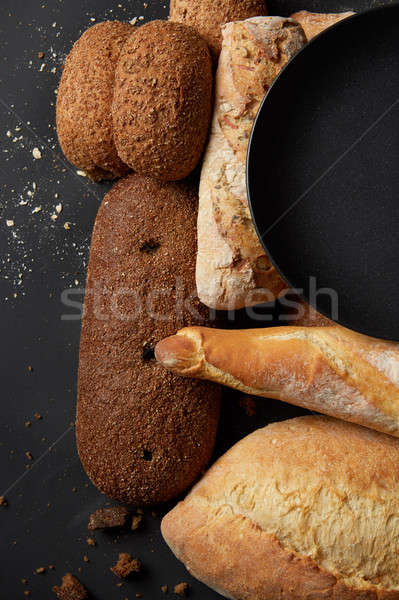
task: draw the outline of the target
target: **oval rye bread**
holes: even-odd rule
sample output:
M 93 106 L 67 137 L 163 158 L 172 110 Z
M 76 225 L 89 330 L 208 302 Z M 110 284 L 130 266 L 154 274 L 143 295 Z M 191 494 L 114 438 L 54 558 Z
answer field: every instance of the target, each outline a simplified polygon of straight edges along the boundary
M 138 173 L 152 176 L 165 181 L 182 180 L 194 169 L 200 159 L 208 133 L 211 113 L 212 81 L 212 68 L 209 50 L 205 42 L 195 30 L 182 24 L 163 21 L 153 21 L 141 27 L 128 39 L 121 53 L 116 70 L 113 107 L 114 138 L 120 158 Z
M 123 45 L 134 30 L 130 24 L 109 21 L 97 24 L 87 30 L 75 44 L 67 57 L 57 95 L 57 132 L 60 145 L 67 159 L 78 168 L 84 170 L 92 180 L 113 179 L 127 174 L 130 170 L 119 158 L 114 144 L 111 111 L 116 64 Z
M 153 349 L 157 342 L 183 326 L 197 323 L 210 324 L 208 310 L 196 299 L 195 273 L 197 194 L 184 184 L 165 184 L 133 173 L 115 185 L 105 198 L 99 210 L 92 238 L 81 339 L 76 430 L 79 454 L 88 476 L 101 491 L 111 497 L 134 505 L 159 503 L 176 496 L 187 488 L 198 478 L 211 456 L 218 424 L 220 388 L 207 382 L 179 378 L 167 372 L 155 361 Z

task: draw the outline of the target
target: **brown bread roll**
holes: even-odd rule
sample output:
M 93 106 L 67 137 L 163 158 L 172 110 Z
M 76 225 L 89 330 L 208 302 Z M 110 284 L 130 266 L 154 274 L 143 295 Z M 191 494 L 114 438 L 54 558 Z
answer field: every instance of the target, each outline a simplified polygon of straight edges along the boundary
M 314 13 L 303 10 L 291 15 L 291 18 L 297 21 L 303 27 L 306 36 L 309 42 L 313 38 L 340 21 L 345 19 L 355 14 L 354 12 L 332 13 Z
M 126 43 L 121 54 L 116 71 L 113 110 L 114 137 L 120 158 L 138 173 L 153 176 L 161 180 L 168 181 L 183 179 L 194 169 L 200 159 L 208 132 L 211 113 L 212 80 L 211 59 L 207 45 L 195 30 L 182 24 L 163 21 L 153 21 L 141 27 Z
M 81 339 L 76 430 L 79 454 L 87 474 L 100 491 L 115 499 L 136 505 L 160 503 L 178 495 L 197 479 L 211 456 L 218 422 L 220 386 L 203 382 L 191 382 L 168 373 L 155 361 L 153 349 L 157 341 L 174 331 L 179 324 L 208 322 L 208 312 L 196 298 L 194 275 L 197 194 L 191 189 L 180 184 L 164 184 L 134 174 L 117 183 L 105 198 L 99 210 L 92 238 Z
M 170 19 L 194 27 L 207 42 L 215 59 L 217 59 L 221 51 L 222 43 L 222 36 L 221 27 L 227 23 L 235 21 L 239 21 L 257 16 L 267 15 L 267 12 L 265 0 L 171 0 L 170 5 Z
M 252 434 L 238 443 L 217 462 L 187 497 L 162 520 L 162 531 L 166 542 L 194 576 L 228 598 L 242 600 L 399 600 L 399 440 L 358 426 L 323 417 L 310 416 L 273 424 Z
M 96 24 L 85 32 L 75 44 L 67 58 L 58 91 L 56 112 L 57 120 L 57 132 L 60 145 L 67 159 L 78 168 L 84 170 L 92 180 L 113 179 L 127 174 L 130 170 L 119 158 L 114 144 L 111 109 L 116 64 L 123 45 L 134 29 L 131 25 L 115 21 Z

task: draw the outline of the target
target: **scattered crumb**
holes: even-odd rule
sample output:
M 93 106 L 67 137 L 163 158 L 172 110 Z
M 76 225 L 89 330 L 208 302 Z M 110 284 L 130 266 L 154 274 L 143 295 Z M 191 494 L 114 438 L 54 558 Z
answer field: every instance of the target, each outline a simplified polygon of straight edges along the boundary
M 52 589 L 55 594 L 59 600 L 84 600 L 88 597 L 87 592 L 83 585 L 71 573 L 67 573 L 62 579 L 62 584 L 60 587 L 55 585 Z
M 30 421 L 26 421 L 25 423 L 25 427 L 27 428 L 31 427 L 31 423 Z
M 54 570 L 55 568 L 55 566 L 51 564 L 50 564 L 48 568 L 51 570 Z
M 25 596 L 30 596 L 31 592 L 29 590 L 25 590 L 24 593 Z
M 8 503 L 4 496 L 0 496 L 0 506 L 5 507 L 9 506 L 8 505 Z
M 33 459 L 33 457 L 30 451 L 26 451 L 25 454 L 28 459 L 28 460 L 32 461 Z
M 90 515 L 88 529 L 92 531 L 98 529 L 106 529 L 110 528 L 123 527 L 126 523 L 128 511 L 125 507 L 120 506 L 108 507 L 110 508 L 99 509 Z
M 43 567 L 40 567 L 35 570 L 36 574 L 44 574 L 46 571 L 47 570 Z
M 257 410 L 256 402 L 255 401 L 252 397 L 248 396 L 245 396 L 239 400 L 239 406 L 244 409 L 245 412 L 247 416 L 252 417 L 256 416 Z
M 13 219 L 9 219 L 7 220 L 6 221 L 6 225 L 9 227 L 14 227 L 15 223 Z
M 70 230 L 70 224 L 69 222 L 65 222 L 64 225 L 64 229 L 66 230 Z
M 86 171 L 85 173 L 83 170 L 77 170 L 76 173 L 79 176 L 83 177 L 87 177 Z
M 83 558 L 84 562 L 88 563 L 89 561 L 89 557 L 86 555 L 84 555 Z
M 35 147 L 32 152 L 34 159 L 38 160 L 42 158 L 42 154 L 39 148 Z
M 183 597 L 185 597 L 188 595 L 189 589 L 189 584 L 186 582 L 181 582 L 174 587 L 174 592 L 179 595 Z
M 168 587 L 167 585 L 163 585 L 162 587 L 161 585 L 161 591 L 166 594 L 168 591 Z
M 40 206 L 35 207 L 32 211 L 32 214 L 35 214 L 41 211 L 42 209 L 42 207 Z
M 119 577 L 123 578 L 127 577 L 134 572 L 139 572 L 141 568 L 140 561 L 132 558 L 129 554 L 125 553 L 120 553 L 118 563 L 112 567 L 111 566 L 111 571 Z
M 60 203 L 56 205 L 55 209 L 57 214 L 60 214 L 62 212 L 62 208 L 63 208 L 61 203 Z
M 93 538 L 89 537 L 88 539 L 87 537 L 87 543 L 88 545 L 93 547 L 96 546 L 96 542 L 95 541 Z
M 26 578 L 22 578 L 21 581 L 22 584 L 26 585 L 28 584 L 28 580 Z
M 42 418 L 42 417 L 39 413 L 35 412 L 34 415 L 34 416 L 37 420 L 41 420 Z
M 30 365 L 29 364 L 27 368 L 29 372 L 33 372 L 33 367 Z
M 72 490 L 73 493 L 76 493 L 77 492 L 77 488 L 75 487 L 73 487 Z
M 138 529 L 140 526 L 143 520 L 143 517 L 140 515 L 134 515 L 132 519 L 131 529 L 134 531 Z
M 44 57 L 44 52 L 40 51 L 41 52 L 38 52 L 37 56 L 39 60 L 42 60 Z

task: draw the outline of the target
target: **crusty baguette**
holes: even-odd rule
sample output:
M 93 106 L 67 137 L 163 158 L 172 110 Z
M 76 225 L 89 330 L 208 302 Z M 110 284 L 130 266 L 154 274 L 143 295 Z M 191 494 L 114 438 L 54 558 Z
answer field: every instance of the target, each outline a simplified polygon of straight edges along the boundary
M 222 36 L 221 27 L 227 23 L 234 21 L 238 21 L 261 15 L 267 15 L 267 10 L 264 0 L 170 0 L 170 19 L 194 27 L 207 42 L 214 58 L 217 59 L 220 53 L 222 44 Z
M 330 13 L 314 13 L 305 10 L 294 13 L 290 17 L 300 23 L 304 30 L 308 41 L 330 27 L 338 22 L 347 18 L 355 14 L 354 12 Z
M 290 327 L 234 331 L 214 330 L 198 327 L 182 329 L 178 334 L 160 342 L 156 349 L 157 359 L 166 367 L 178 374 L 212 380 L 253 395 L 277 399 L 356 423 L 399 437 L 399 347 L 397 343 L 377 340 L 337 326 L 324 328 Z
M 323 417 L 310 416 L 273 424 L 257 431 L 238 443 L 213 466 L 183 502 L 179 503 L 162 521 L 162 533 L 175 555 L 182 560 L 193 575 L 226 597 L 238 600 L 399 600 L 399 440 L 358 426 Z
M 216 78 L 215 109 L 211 134 L 201 174 L 198 225 L 198 249 L 196 273 L 197 288 L 200 299 L 206 305 L 220 310 L 237 309 L 274 299 L 286 286 L 266 255 L 255 232 L 248 205 L 245 176 L 246 170 L 246 156 L 250 134 L 254 119 L 264 95 L 283 66 L 306 42 L 302 27 L 293 21 L 279 17 L 257 17 L 241 22 L 227 24 L 223 29 L 223 45 Z

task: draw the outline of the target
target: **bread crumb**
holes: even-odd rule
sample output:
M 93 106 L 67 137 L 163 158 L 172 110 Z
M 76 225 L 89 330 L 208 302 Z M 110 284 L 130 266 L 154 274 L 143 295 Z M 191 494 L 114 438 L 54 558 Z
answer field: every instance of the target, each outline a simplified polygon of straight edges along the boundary
M 106 529 L 119 527 L 123 527 L 126 523 L 128 511 L 125 507 L 120 506 L 108 507 L 110 508 L 99 509 L 90 515 L 88 527 L 89 530 Z
M 85 171 L 81 170 L 77 170 L 76 173 L 79 176 L 83 177 L 87 177 L 87 175 Z
M 35 147 L 32 152 L 34 159 L 38 160 L 42 158 L 42 154 L 39 148 Z
M 28 460 L 32 461 L 33 459 L 33 457 L 30 451 L 26 451 L 25 454 L 28 459 Z
M 42 60 L 43 59 L 45 55 L 44 56 L 44 52 L 40 51 L 41 52 L 38 52 L 37 56 L 39 60 Z
M 168 591 L 168 587 L 167 585 L 163 585 L 162 587 L 161 585 L 161 591 L 166 594 Z
M 64 228 L 65 230 L 69 230 L 70 228 L 70 224 L 69 222 L 65 222 L 64 224 Z
M 57 596 L 58 600 L 84 600 L 88 597 L 87 592 L 83 585 L 71 573 L 67 573 L 62 579 L 62 584 L 60 587 L 55 585 L 52 589 Z
M 34 416 L 37 420 L 41 420 L 42 418 L 42 417 L 39 413 L 35 412 L 34 415 Z
M 6 220 L 6 224 L 8 227 L 12 227 L 16 224 L 15 223 L 13 219 L 10 219 Z
M 179 595 L 183 597 L 185 597 L 188 595 L 189 589 L 189 584 L 186 582 L 181 582 L 174 587 L 174 592 Z
M 255 401 L 252 397 L 248 396 L 245 396 L 239 400 L 239 406 L 244 409 L 245 413 L 248 417 L 252 417 L 256 416 L 257 410 L 257 406 Z
M 40 567 L 35 570 L 36 574 L 44 574 L 46 571 L 47 570 L 43 567 Z
M 84 555 L 83 558 L 84 562 L 87 563 L 89 562 L 89 557 L 86 555 Z
M 139 560 L 133 558 L 127 553 L 120 553 L 118 563 L 112 567 L 111 566 L 111 571 L 119 577 L 124 578 L 128 577 L 130 574 L 139 572 L 141 568 L 141 564 Z
M 143 517 L 140 515 L 134 515 L 132 519 L 131 529 L 134 531 L 136 531 L 140 526 L 143 520 Z
M 62 208 L 63 208 L 61 203 L 60 203 L 56 205 L 55 209 L 57 214 L 60 214 L 62 212 Z
M 31 423 L 30 421 L 26 421 L 25 423 L 25 427 L 27 428 L 31 427 Z
M 40 206 L 35 207 L 32 211 L 32 214 L 35 214 L 41 211 L 42 209 L 42 207 Z
M 0 496 L 0 506 L 5 507 L 9 506 L 8 505 L 8 503 L 4 496 Z
M 87 544 L 92 547 L 96 546 L 96 543 L 94 539 L 90 537 L 88 538 L 87 539 Z

